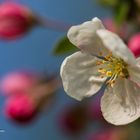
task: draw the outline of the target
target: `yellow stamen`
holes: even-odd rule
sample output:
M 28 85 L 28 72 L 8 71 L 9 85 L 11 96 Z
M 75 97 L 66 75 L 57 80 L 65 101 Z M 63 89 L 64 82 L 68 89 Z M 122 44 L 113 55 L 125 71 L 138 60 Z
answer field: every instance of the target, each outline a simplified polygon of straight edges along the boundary
M 104 54 L 101 52 L 99 52 L 99 55 L 102 56 Z
M 111 71 L 107 71 L 106 74 L 106 75 L 110 77 L 111 75 L 112 77 L 112 72 Z
M 127 65 L 122 59 L 113 57 L 112 54 L 113 53 L 109 53 L 106 57 L 105 55 L 105 59 L 100 61 L 97 61 L 97 65 L 101 65 L 102 67 L 99 68 L 98 71 L 101 75 L 102 78 L 106 77 L 110 77 L 111 78 L 107 81 L 107 85 L 108 84 L 112 87 L 114 86 L 116 78 L 120 77 L 123 78 L 128 78 L 129 74 L 127 69 Z

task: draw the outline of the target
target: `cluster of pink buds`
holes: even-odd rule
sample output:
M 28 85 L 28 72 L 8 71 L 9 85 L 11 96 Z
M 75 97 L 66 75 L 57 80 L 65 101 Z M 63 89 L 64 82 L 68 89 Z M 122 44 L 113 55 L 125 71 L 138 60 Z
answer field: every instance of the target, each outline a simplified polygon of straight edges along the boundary
M 54 92 L 58 89 L 59 85 L 59 83 L 57 79 L 52 76 L 53 77 L 48 77 L 42 80 L 42 78 L 36 74 L 34 74 L 30 72 L 26 72 L 20 71 L 22 72 L 16 72 L 9 74 L 3 78 L 2 82 L 1 83 L 1 89 L 3 94 L 6 95 L 6 103 L 4 108 L 4 112 L 6 116 L 12 120 L 13 120 L 20 123 L 25 123 L 30 121 L 34 119 L 40 111 L 41 112 L 44 107 L 48 107 L 48 105 L 50 105 L 54 99 Z

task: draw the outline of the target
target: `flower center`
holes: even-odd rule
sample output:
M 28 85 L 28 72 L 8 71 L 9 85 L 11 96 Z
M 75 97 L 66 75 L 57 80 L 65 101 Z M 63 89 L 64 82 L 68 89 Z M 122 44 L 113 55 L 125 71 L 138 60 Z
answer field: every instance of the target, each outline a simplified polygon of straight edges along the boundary
M 108 83 L 112 88 L 114 84 L 116 79 L 119 77 L 124 78 L 128 78 L 129 76 L 129 74 L 127 68 L 127 64 L 120 58 L 116 58 L 112 56 L 112 53 L 110 53 L 110 54 L 104 57 L 104 59 L 97 61 L 97 65 L 101 66 L 98 70 L 98 71 L 101 75 L 102 78 L 107 77 L 110 79 L 107 81 L 107 85 Z

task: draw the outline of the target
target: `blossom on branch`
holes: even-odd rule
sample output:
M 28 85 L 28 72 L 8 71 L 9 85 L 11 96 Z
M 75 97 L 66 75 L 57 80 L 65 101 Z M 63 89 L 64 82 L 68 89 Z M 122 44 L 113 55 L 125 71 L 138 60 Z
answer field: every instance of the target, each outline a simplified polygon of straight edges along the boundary
M 64 88 L 64 89 L 68 95 L 78 100 L 81 100 L 86 97 L 89 97 L 95 94 L 104 86 L 105 88 L 104 94 L 101 99 L 101 110 L 104 117 L 108 122 L 117 125 L 122 125 L 127 124 L 135 120 L 140 117 L 140 87 L 138 86 L 140 82 L 140 67 L 138 63 L 139 59 L 135 59 L 134 55 L 132 53 L 125 44 L 119 36 L 105 29 L 102 23 L 98 18 L 95 18 L 90 21 L 84 22 L 83 24 L 71 27 L 68 32 L 68 37 L 71 42 L 82 51 L 77 52 L 66 58 L 63 62 L 61 66 L 61 70 L 60 71 Z

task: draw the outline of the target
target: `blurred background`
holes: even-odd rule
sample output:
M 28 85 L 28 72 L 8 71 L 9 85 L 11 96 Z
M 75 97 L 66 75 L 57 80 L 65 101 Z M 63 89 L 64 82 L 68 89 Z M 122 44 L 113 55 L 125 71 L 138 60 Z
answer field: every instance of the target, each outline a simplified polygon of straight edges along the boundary
M 59 77 L 59 71 L 61 63 L 66 56 L 76 50 L 66 38 L 67 29 L 72 25 L 79 24 L 85 21 L 91 20 L 94 17 L 98 17 L 104 20 L 104 24 L 112 31 L 117 32 L 127 43 L 131 36 L 139 32 L 139 21 L 133 13 L 134 19 L 128 18 L 131 14 L 127 11 L 131 11 L 130 5 L 133 6 L 137 5 L 135 0 L 99 0 L 69 0 L 42 0 L 38 1 L 30 0 L 5 0 L 1 0 L 0 11 L 0 58 L 1 56 L 0 62 L 1 66 L 0 71 L 1 82 L 0 111 L 0 139 L 3 140 L 60 140 L 133 140 L 139 140 L 139 129 L 138 128 L 139 120 L 128 126 L 120 127 L 116 127 L 107 123 L 102 117 L 100 110 L 99 101 L 100 96 L 92 98 L 89 102 L 78 102 L 66 95 L 61 85 L 61 81 Z M 132 42 L 130 47 L 137 57 L 140 53 L 138 53 L 140 45 L 140 36 L 137 35 L 137 43 Z M 30 25 L 23 23 L 30 15 Z M 124 25 L 127 24 L 129 28 L 124 31 Z M 65 49 L 67 45 L 72 46 L 72 49 Z M 137 8 L 135 12 L 137 14 L 140 8 Z M 11 13 L 15 14 L 13 18 Z M 30 29 L 32 25 L 34 28 Z

